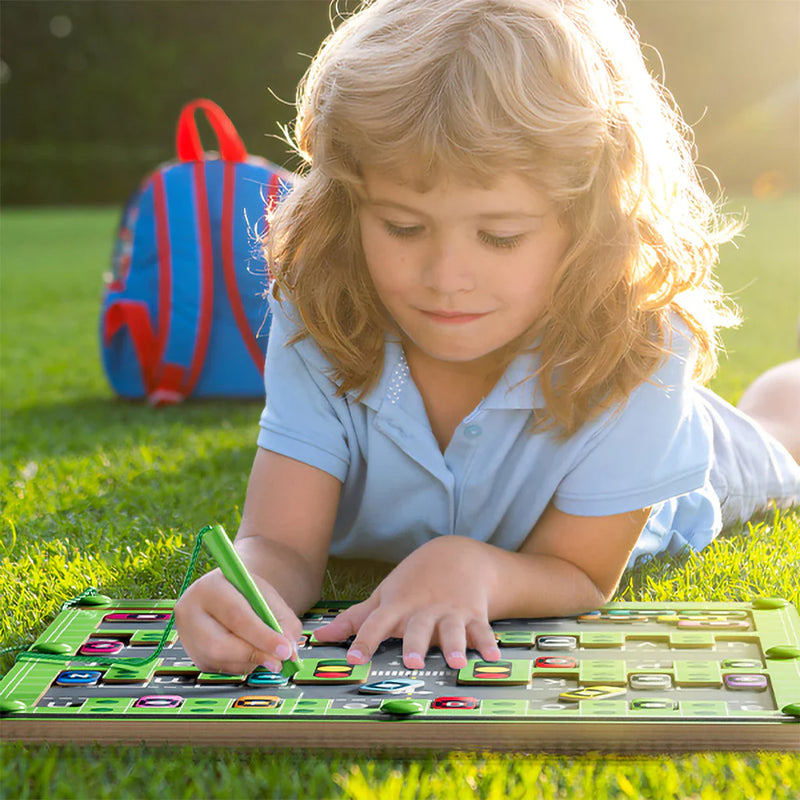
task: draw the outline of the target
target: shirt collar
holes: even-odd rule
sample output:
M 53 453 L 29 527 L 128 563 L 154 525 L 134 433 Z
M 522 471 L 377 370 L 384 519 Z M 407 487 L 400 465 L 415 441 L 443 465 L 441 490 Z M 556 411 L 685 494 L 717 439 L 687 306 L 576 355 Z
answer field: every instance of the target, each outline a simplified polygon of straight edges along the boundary
M 381 373 L 376 383 L 359 401 L 376 412 L 385 401 L 395 403 L 399 398 L 404 382 L 411 379 L 402 346 L 398 339 L 388 336 L 385 341 L 383 363 Z M 346 394 L 351 401 L 358 401 L 359 390 L 350 390 Z
M 483 407 L 487 409 L 508 409 L 531 410 L 542 407 L 544 403 L 539 384 L 537 373 L 540 363 L 540 357 L 535 351 L 527 350 L 521 353 L 511 362 L 502 376 L 497 382 L 483 403 Z
M 544 403 L 536 374 L 540 363 L 540 357 L 535 351 L 525 350 L 515 358 L 481 404 L 483 408 L 500 410 L 509 409 L 530 410 L 543 407 Z M 399 399 L 405 383 L 412 380 L 400 340 L 387 336 L 381 374 L 375 386 L 359 401 L 376 412 L 384 402 L 395 404 Z M 346 393 L 351 400 L 357 400 L 358 392 L 353 390 Z

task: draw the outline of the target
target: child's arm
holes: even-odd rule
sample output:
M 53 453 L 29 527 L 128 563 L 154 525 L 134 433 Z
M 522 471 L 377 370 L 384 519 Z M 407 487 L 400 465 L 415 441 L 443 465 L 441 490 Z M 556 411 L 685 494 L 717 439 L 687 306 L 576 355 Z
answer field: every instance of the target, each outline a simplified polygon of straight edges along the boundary
M 339 481 L 327 473 L 292 459 L 259 448 L 251 472 L 242 520 L 235 542 L 236 548 L 284 631 L 283 637 L 262 622 L 242 595 L 216 569 L 202 577 L 187 590 L 176 605 L 175 620 L 184 648 L 198 667 L 207 671 L 238 673 L 250 672 L 257 664 L 280 670 L 280 662 L 291 656 L 302 630 L 298 615 L 319 598 L 341 486 Z
M 450 667 L 458 668 L 466 664 L 466 648 L 477 649 L 486 660 L 495 660 L 500 656 L 489 620 L 516 617 L 540 617 L 570 615 L 594 609 L 611 598 L 650 509 L 604 517 L 579 517 L 562 512 L 550 505 L 518 552 L 511 552 L 460 536 L 444 536 L 431 540 L 401 562 L 366 601 L 340 614 L 335 621 L 315 632 L 319 640 L 336 641 L 357 634 L 347 656 L 351 662 L 364 663 L 385 637 L 403 637 L 404 662 L 408 668 L 421 668 L 429 644 L 438 642 Z

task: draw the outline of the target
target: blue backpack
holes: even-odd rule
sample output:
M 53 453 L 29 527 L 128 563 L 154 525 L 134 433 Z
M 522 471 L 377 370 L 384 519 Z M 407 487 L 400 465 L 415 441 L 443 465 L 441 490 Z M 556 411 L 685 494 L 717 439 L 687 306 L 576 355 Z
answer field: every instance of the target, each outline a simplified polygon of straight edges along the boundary
M 267 268 L 256 239 L 256 228 L 264 228 L 266 210 L 289 190 L 291 174 L 259 157 L 249 156 L 233 125 L 219 106 L 203 98 L 184 106 L 177 125 L 177 160 L 160 165 L 129 199 L 122 216 L 112 257 L 112 272 L 106 282 L 99 325 L 103 365 L 113 390 L 124 399 L 146 399 L 153 405 L 180 402 L 188 397 L 263 398 L 263 368 L 269 325 L 266 297 L 268 282 Z M 219 155 L 203 152 L 194 114 L 197 109 L 204 111 L 219 142 Z

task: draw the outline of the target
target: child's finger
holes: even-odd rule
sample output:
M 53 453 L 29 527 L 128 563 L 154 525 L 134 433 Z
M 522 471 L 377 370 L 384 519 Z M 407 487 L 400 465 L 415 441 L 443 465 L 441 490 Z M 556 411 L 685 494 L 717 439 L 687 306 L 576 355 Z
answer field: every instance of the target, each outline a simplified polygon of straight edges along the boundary
M 299 618 L 272 586 L 256 576 L 255 579 L 283 632 L 284 637 L 290 645 L 291 654 L 285 658 L 296 657 L 297 643 L 303 633 L 303 625 Z
M 454 669 L 459 669 L 465 667 L 467 662 L 466 653 L 466 631 L 464 621 L 460 618 L 448 615 L 440 620 L 438 626 L 438 642 L 443 655 L 448 666 Z
M 211 616 L 207 616 L 202 620 L 206 645 L 201 652 L 189 653 L 192 660 L 199 669 L 206 672 L 237 674 L 247 674 L 258 666 L 264 666 L 272 671 L 280 671 L 280 663 L 266 653 L 257 649 L 250 643 L 241 639 Z
M 356 636 L 347 653 L 347 662 L 353 664 L 363 664 L 368 662 L 380 644 L 392 635 L 397 623 L 396 617 L 379 608 L 372 612 L 364 621 L 358 629 Z
M 339 613 L 335 619 L 325 625 L 321 626 L 314 632 L 317 640 L 327 642 L 342 642 L 357 634 L 365 619 L 373 612 L 378 602 L 371 597 L 367 600 L 354 605 Z
M 427 612 L 419 612 L 414 614 L 407 620 L 405 630 L 403 634 L 403 663 L 409 669 L 420 669 L 424 668 L 425 657 L 428 651 L 437 619 Z
M 255 612 L 245 597 L 225 582 L 213 596 L 213 602 L 208 602 L 205 609 L 208 615 L 235 637 L 248 645 L 255 655 L 249 661 L 262 655 L 265 662 L 279 663 L 292 657 L 296 647 L 295 643 L 302 627 L 300 622 L 271 588 L 262 583 L 260 587 L 264 593 L 269 595 L 269 603 L 284 631 L 282 635 L 268 626 Z
M 466 629 L 469 646 L 479 652 L 484 660 L 489 661 L 496 661 L 500 658 L 501 654 L 494 631 L 488 621 L 473 621 L 468 624 Z

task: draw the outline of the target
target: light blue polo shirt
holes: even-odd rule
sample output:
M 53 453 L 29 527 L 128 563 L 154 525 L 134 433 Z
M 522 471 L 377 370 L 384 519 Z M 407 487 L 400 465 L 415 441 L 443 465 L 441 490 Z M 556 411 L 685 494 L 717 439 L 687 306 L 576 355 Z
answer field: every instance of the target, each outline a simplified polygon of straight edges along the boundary
M 512 551 L 519 549 L 550 501 L 566 513 L 582 516 L 603 516 L 654 506 L 650 519 L 630 559 L 667 550 L 678 553 L 687 544 L 699 550 L 711 541 L 721 527 L 718 501 L 709 481 L 712 433 L 691 380 L 690 342 L 676 333 L 674 353 L 648 382 L 637 387 L 621 410 L 603 413 L 565 441 L 529 429 L 532 411 L 543 402 L 534 378 L 537 356 L 529 351 L 518 356 L 495 387 L 460 424 L 443 454 L 432 432 L 420 394 L 413 381 L 400 342 L 387 338 L 382 373 L 375 387 L 359 401 L 355 392 L 337 396 L 328 361 L 312 339 L 286 344 L 297 328 L 291 317 L 295 309 L 270 298 L 272 321 L 265 368 L 267 399 L 260 423 L 259 446 L 322 469 L 343 483 L 331 548 L 332 555 L 398 561 L 435 536 L 458 533 Z

